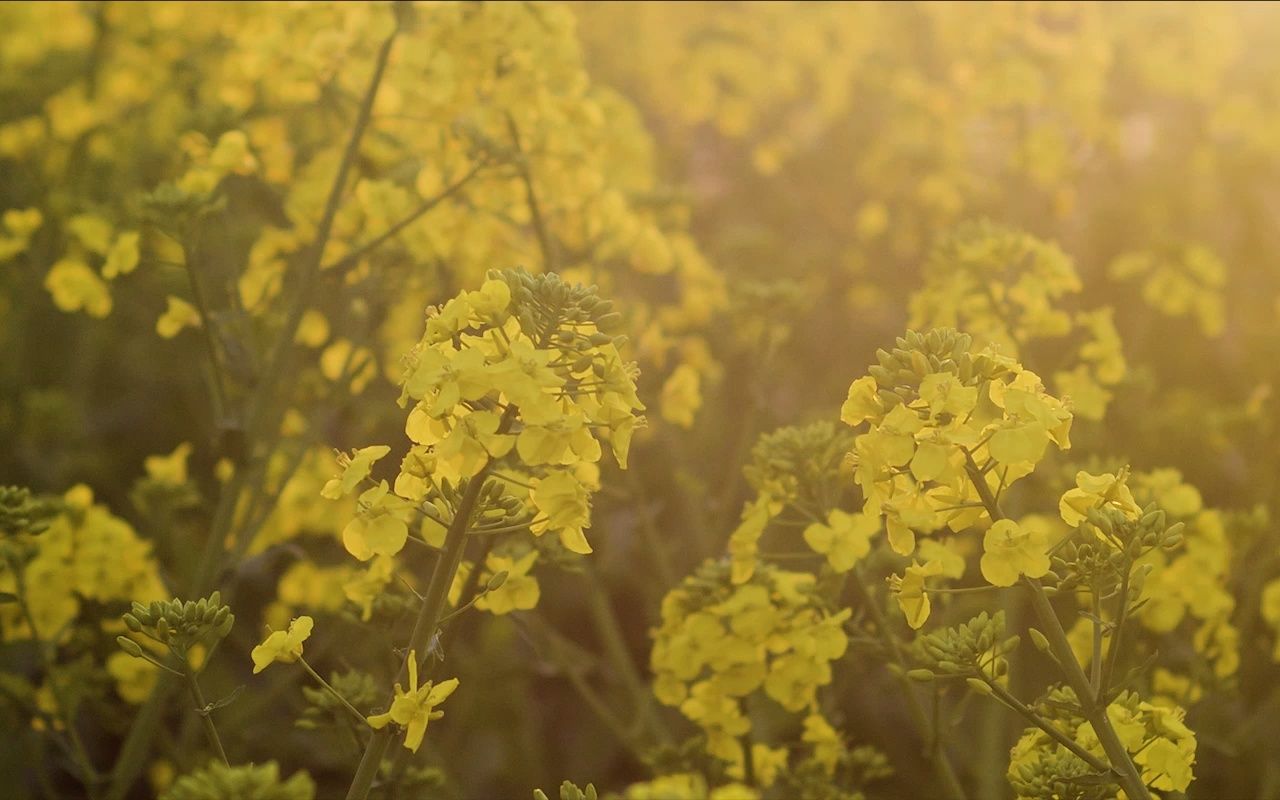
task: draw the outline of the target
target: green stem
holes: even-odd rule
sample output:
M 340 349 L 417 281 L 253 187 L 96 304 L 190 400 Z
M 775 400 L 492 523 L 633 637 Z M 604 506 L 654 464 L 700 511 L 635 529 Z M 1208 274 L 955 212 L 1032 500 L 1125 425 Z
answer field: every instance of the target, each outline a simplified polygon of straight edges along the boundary
M 1075 693 L 1085 718 L 1090 722 L 1109 761 L 1118 773 L 1118 779 L 1129 800 L 1149 800 L 1150 796 L 1137 768 L 1110 723 L 1105 708 L 1099 705 L 1089 680 L 1076 658 L 1060 621 L 1039 581 L 1035 578 L 1023 577 L 1024 582 L 1030 588 L 1033 608 L 1068 683 Z M 997 521 L 1005 518 L 969 451 L 965 451 L 966 469 L 971 481 L 982 500 L 992 520 Z
M 418 653 L 425 655 L 427 647 L 437 628 L 466 544 L 468 523 L 492 463 L 491 459 L 470 481 L 447 532 L 442 552 L 433 570 L 420 614 L 411 635 L 405 660 L 402 664 L 397 680 L 405 681 L 408 670 L 408 659 Z M 346 796 L 348 800 L 366 800 L 392 739 L 392 727 L 388 726 L 374 732 L 367 745 Z M 504 433 L 510 425 L 513 414 L 508 410 L 499 428 L 499 433 Z
M 195 709 L 201 720 L 208 741 L 224 764 L 230 766 L 226 753 L 212 718 L 211 712 L 199 686 L 196 674 L 187 671 L 184 676 L 192 699 L 195 704 Z
M 652 695 L 629 653 L 620 625 L 607 593 L 593 565 L 588 561 L 584 566 L 584 573 L 589 585 L 588 598 L 589 610 L 607 656 L 622 679 L 633 699 L 635 712 L 643 719 L 658 741 L 669 741 L 669 734 L 656 714 L 651 701 Z
M 25 575 L 15 565 L 12 569 L 19 606 L 41 659 L 47 681 L 57 706 L 57 718 L 62 724 L 71 746 L 69 753 L 81 774 L 80 778 L 90 798 L 97 797 L 102 776 L 95 768 L 70 714 L 70 706 L 56 676 L 56 664 L 52 649 L 52 644 L 41 639 L 32 613 L 26 599 Z
M 359 722 L 362 727 L 367 727 L 368 724 L 365 716 L 358 710 L 339 692 L 328 682 L 315 671 L 305 659 L 300 656 L 299 660 L 306 672 L 336 699 L 340 702 L 343 707 Z
M 975 676 L 986 682 L 991 689 L 995 697 L 1036 727 L 1040 729 L 1087 764 L 1097 772 L 1118 777 L 1118 772 L 1112 767 L 1102 761 L 1024 704 L 1000 685 L 991 680 L 985 674 L 979 673 Z
M 1105 697 L 1112 682 L 1122 640 L 1122 633 L 1128 617 L 1129 607 L 1129 573 L 1127 569 L 1122 577 L 1119 592 L 1119 606 L 1113 631 L 1111 642 L 1106 654 L 1106 659 L 1098 686 L 1098 697 Z

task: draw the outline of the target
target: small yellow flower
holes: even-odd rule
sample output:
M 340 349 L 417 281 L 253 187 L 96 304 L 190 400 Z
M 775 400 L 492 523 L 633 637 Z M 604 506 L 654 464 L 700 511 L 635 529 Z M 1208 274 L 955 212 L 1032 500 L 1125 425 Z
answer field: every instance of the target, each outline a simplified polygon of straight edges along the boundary
M 301 616 L 291 621 L 287 631 L 274 631 L 259 645 L 252 650 L 251 656 L 255 666 L 253 672 L 257 674 L 274 662 L 291 663 L 295 661 L 302 655 L 304 642 L 309 636 L 313 628 L 313 619 L 308 616 Z
M 486 561 L 486 579 L 501 572 L 507 572 L 507 578 L 499 588 L 488 592 L 477 601 L 476 607 L 499 616 L 517 610 L 527 610 L 536 607 L 540 597 L 540 589 L 537 579 L 529 573 L 540 554 L 535 550 L 518 559 L 490 554 Z
M 879 514 L 852 514 L 837 509 L 830 512 L 826 523 L 813 523 L 804 530 L 803 537 L 810 547 L 826 556 L 831 567 L 838 572 L 847 572 L 870 551 L 870 539 L 880 530 Z
M 375 445 L 359 449 L 350 455 L 344 453 L 339 455 L 338 461 L 343 470 L 341 474 L 329 480 L 322 489 L 321 495 L 328 499 L 338 499 L 354 490 L 370 473 L 374 463 L 389 453 L 391 448 L 383 445 Z
M 590 525 L 590 495 L 586 488 L 571 472 L 557 469 L 538 481 L 531 492 L 531 500 L 540 513 L 546 516 L 535 521 L 531 526 L 532 533 L 539 535 L 548 530 L 558 531 L 561 543 L 568 549 L 581 555 L 593 552 L 582 531 Z
M 159 336 L 166 339 L 172 339 L 186 327 L 199 328 L 202 324 L 202 318 L 197 308 L 190 303 L 178 297 L 170 295 L 166 298 L 167 306 L 166 310 L 156 321 L 156 331 Z
M 927 619 L 931 610 L 931 604 L 926 590 L 925 578 L 942 574 L 942 563 L 934 561 L 923 563 L 915 562 L 906 569 L 903 576 L 892 575 L 889 579 L 890 587 L 910 627 L 918 630 Z
M 979 566 L 985 579 L 995 586 L 1012 586 L 1023 575 L 1033 578 L 1041 577 L 1048 572 L 1051 563 L 1047 554 L 1047 538 L 1043 530 L 1036 528 L 1023 528 L 1011 520 L 1003 519 L 994 523 L 984 536 L 984 553 Z
M 418 663 L 416 651 L 411 651 L 408 660 L 409 688 L 406 692 L 398 682 L 395 687 L 395 697 L 389 710 L 385 713 L 369 716 L 367 721 L 374 729 L 381 729 L 391 721 L 406 729 L 405 747 L 414 752 L 418 750 L 424 737 L 429 721 L 443 717 L 444 712 L 434 710 L 435 706 L 439 705 L 457 688 L 459 681 L 455 677 L 436 684 L 428 680 L 422 686 L 418 686 Z
M 693 426 L 695 415 L 702 404 L 701 381 L 699 373 L 692 367 L 686 364 L 681 364 L 672 373 L 663 386 L 661 394 L 661 414 L 663 419 L 679 427 L 688 429 Z
M 143 462 L 149 478 L 156 482 L 172 486 L 181 486 L 188 482 L 188 467 L 187 462 L 192 450 L 192 445 L 187 442 L 182 442 L 168 455 L 156 455 L 148 456 Z

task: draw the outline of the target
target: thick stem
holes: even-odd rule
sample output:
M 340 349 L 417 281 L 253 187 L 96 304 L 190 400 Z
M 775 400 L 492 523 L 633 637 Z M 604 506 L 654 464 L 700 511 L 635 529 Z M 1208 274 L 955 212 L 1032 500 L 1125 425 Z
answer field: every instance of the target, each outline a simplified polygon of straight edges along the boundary
M 1031 591 L 1032 605 L 1067 682 L 1075 693 L 1084 715 L 1091 724 L 1109 761 L 1118 773 L 1118 779 L 1129 800 L 1149 800 L 1150 796 L 1134 763 L 1112 727 L 1103 707 L 1099 705 L 1091 684 L 1075 656 L 1061 623 L 1038 579 L 1023 577 Z M 993 522 L 1005 518 L 985 479 L 970 453 L 966 450 L 966 470 Z
M 468 524 L 491 464 L 487 463 L 470 481 L 448 530 L 442 552 L 433 570 L 421 610 L 410 638 L 407 655 L 401 667 L 397 680 L 404 681 L 408 672 L 408 659 L 418 653 L 426 654 L 426 648 L 437 628 L 466 544 Z M 346 796 L 348 800 L 366 800 L 393 737 L 391 728 L 388 726 L 374 732 L 367 745 Z M 509 412 L 500 429 L 504 431 L 509 426 L 510 416 Z
M 1127 797 L 1133 800 L 1147 800 L 1150 796 L 1133 761 L 1112 727 L 1103 707 L 1097 701 L 1089 681 L 1076 659 L 1065 632 L 1043 588 L 1036 579 L 1025 578 L 1031 590 L 1033 607 L 1049 642 L 1050 647 L 1060 664 L 1068 683 L 1076 694 L 1086 719 L 1090 722 L 1109 760 L 1119 773 L 1118 777 Z

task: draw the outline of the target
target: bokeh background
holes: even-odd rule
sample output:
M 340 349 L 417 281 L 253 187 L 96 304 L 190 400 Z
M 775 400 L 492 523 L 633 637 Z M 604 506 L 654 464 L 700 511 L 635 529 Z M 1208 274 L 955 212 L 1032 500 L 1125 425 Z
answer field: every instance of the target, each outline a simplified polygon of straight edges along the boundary
M 850 382 L 923 311 L 922 292 L 957 297 L 964 256 L 947 246 L 982 224 L 1055 244 L 1080 283 L 1054 300 L 1070 311 L 1109 308 L 1127 368 L 1105 387 L 1105 414 L 1076 423 L 1074 451 L 1015 499 L 1027 509 L 1047 501 L 1089 457 L 1142 470 L 1171 466 L 1232 521 L 1228 573 L 1240 662 L 1190 709 L 1201 744 L 1194 798 L 1280 797 L 1280 674 L 1259 593 L 1280 571 L 1272 514 L 1280 471 L 1274 390 L 1280 377 L 1280 9 L 1269 3 L 626 3 L 418 5 L 393 56 L 324 259 L 335 264 L 417 204 L 464 178 L 460 188 L 378 250 L 320 275 L 312 297 L 320 318 L 271 398 L 289 433 L 259 477 L 263 506 L 240 561 L 220 577 L 241 622 L 207 678 L 218 696 L 249 686 L 219 717 L 235 755 L 310 770 L 326 798 L 342 792 L 353 763 L 348 741 L 291 726 L 302 706 L 295 673 L 251 683 L 247 653 L 264 625 L 301 608 L 335 617 L 313 660 L 333 670 L 352 665 L 370 640 L 323 571 L 341 569 L 343 510 L 317 497 L 334 449 L 399 439 L 397 356 L 418 337 L 422 309 L 478 282 L 488 268 L 550 269 L 601 284 L 627 319 L 651 424 L 638 438 L 629 472 L 606 468 L 595 507 L 591 566 L 547 567 L 537 611 L 462 618 L 447 656 L 463 687 L 429 738 L 427 762 L 444 765 L 447 796 L 519 798 L 567 779 L 615 788 L 646 777 L 646 731 L 617 731 L 606 721 L 656 715 L 677 740 L 692 730 L 677 713 L 640 702 L 660 598 L 704 559 L 719 556 L 751 491 L 741 472 L 759 435 L 781 426 L 835 418 Z M 175 592 L 192 578 L 225 487 L 217 466 L 247 449 L 237 403 L 276 378 L 261 373 L 393 11 L 380 4 L 26 3 L 0 8 L 0 209 L 39 209 L 43 223 L 26 236 L 16 217 L 0 238 L 0 482 L 58 494 L 81 483 L 150 544 L 159 577 Z M 918 744 L 879 664 L 853 658 L 831 691 L 848 738 L 884 749 L 899 772 L 878 789 L 884 797 L 917 796 Z M 956 747 L 975 796 L 1004 796 L 1003 769 L 1020 724 L 1001 715 L 972 715 Z M 87 644 L 85 731 L 92 753 L 111 764 L 136 710 L 92 664 L 110 645 Z M 10 709 L 0 753 L 0 785 L 31 792 L 29 723 Z M 176 708 L 153 723 L 167 733 L 154 758 L 181 771 L 197 733 Z M 1039 340 L 1020 355 L 1029 368 L 1051 376 L 1080 346 L 1076 334 Z M 144 463 L 187 442 L 191 457 L 177 489 Z M 197 330 L 167 298 L 195 301 L 183 262 L 203 281 L 205 324 Z M 17 676 L 38 673 L 21 643 L 5 641 L 0 668 Z M 108 276 L 113 250 L 129 232 L 141 242 L 128 270 Z M 584 680 L 609 713 L 593 710 L 576 683 Z M 213 186 L 221 200 L 196 209 L 192 198 Z

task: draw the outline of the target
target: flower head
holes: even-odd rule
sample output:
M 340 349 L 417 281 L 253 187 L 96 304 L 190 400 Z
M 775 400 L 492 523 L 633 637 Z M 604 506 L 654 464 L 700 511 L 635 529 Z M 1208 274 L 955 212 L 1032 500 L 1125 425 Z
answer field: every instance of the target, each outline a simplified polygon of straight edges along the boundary
M 994 523 L 984 536 L 984 553 L 979 564 L 984 578 L 994 586 L 1012 586 L 1022 574 L 1032 578 L 1039 578 L 1048 572 L 1051 563 L 1047 554 L 1047 538 L 1043 530 L 1036 528 L 1023 528 L 1012 520 L 1002 519 Z
M 418 663 L 416 651 L 411 651 L 408 658 L 409 687 L 406 691 L 398 682 L 395 687 L 395 697 L 389 710 L 385 713 L 369 716 L 368 723 L 377 730 L 392 722 L 406 729 L 405 747 L 414 752 L 418 750 L 424 737 L 429 721 L 443 717 L 444 711 L 433 710 L 457 688 L 459 681 L 455 677 L 436 684 L 429 680 L 418 686 Z
M 314 623 L 310 616 L 301 616 L 291 621 L 287 631 L 274 631 L 259 645 L 252 650 L 251 655 L 254 665 L 254 674 L 258 673 L 274 662 L 291 663 L 301 657 L 303 650 L 303 643 L 311 634 Z

